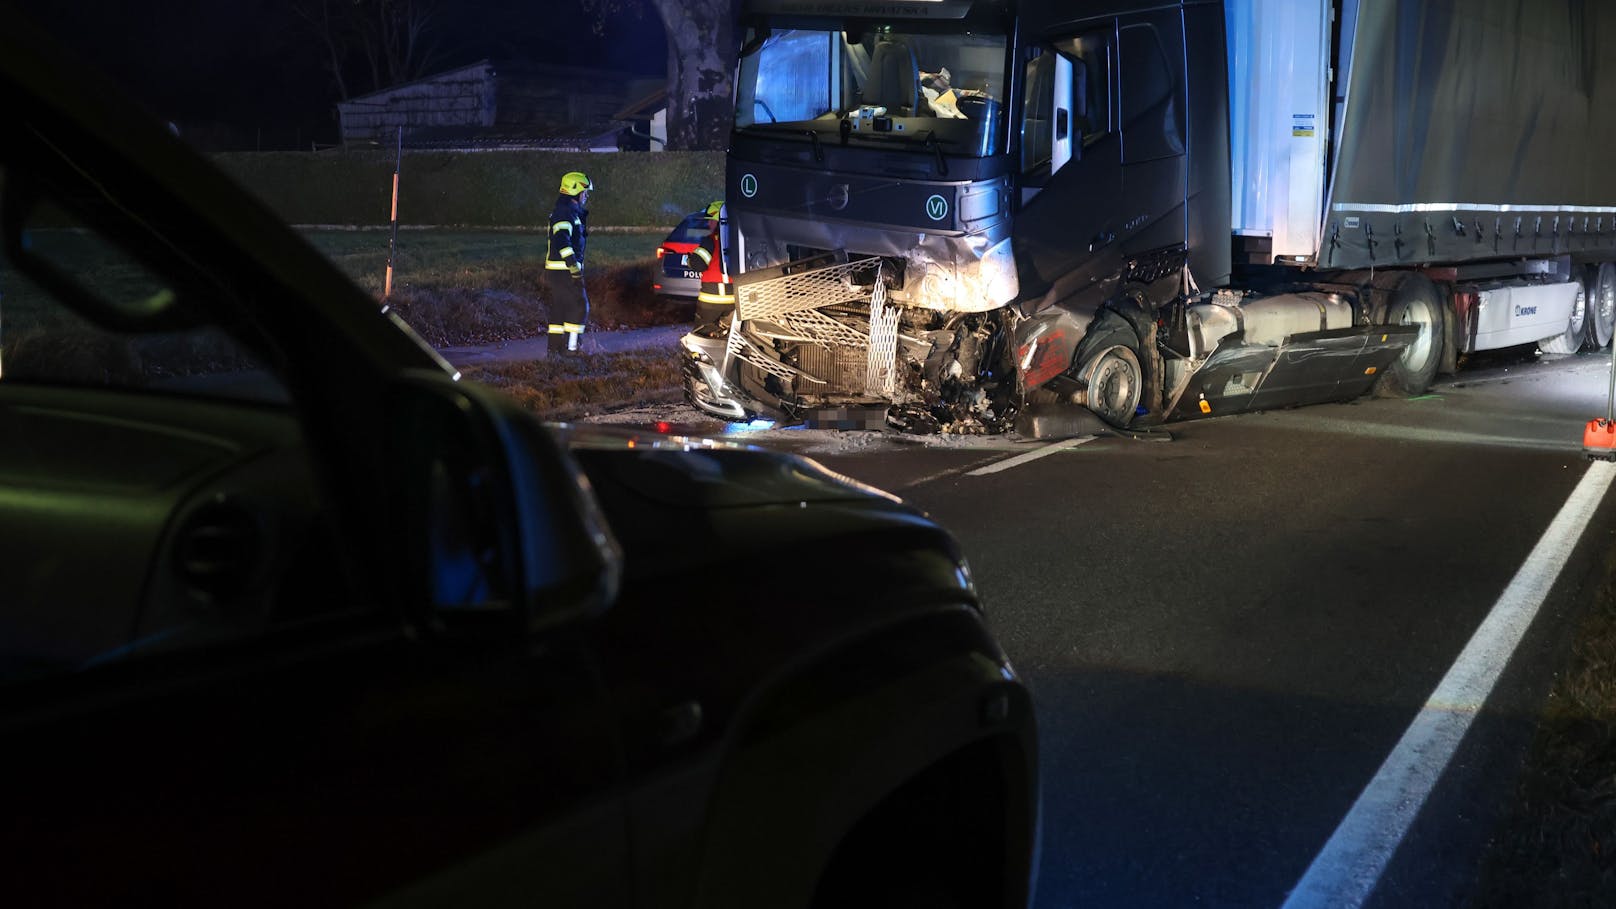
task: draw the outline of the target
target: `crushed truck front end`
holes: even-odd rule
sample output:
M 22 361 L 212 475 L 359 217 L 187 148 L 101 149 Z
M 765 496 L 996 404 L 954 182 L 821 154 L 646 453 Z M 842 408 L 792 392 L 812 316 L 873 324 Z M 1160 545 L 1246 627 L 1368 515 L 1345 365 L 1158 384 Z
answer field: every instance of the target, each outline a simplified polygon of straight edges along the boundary
M 1015 370 L 1006 369 L 1008 306 L 1020 292 L 1009 232 L 1013 190 L 1010 151 L 1012 20 L 1000 2 L 873 5 L 866 16 L 844 3 L 837 16 L 806 15 L 789 1 L 748 3 L 737 87 L 737 114 L 727 173 L 728 250 L 737 289 L 733 319 L 699 328 L 684 340 L 687 396 L 703 411 L 732 421 L 762 417 L 797 422 L 997 431 L 1010 416 Z

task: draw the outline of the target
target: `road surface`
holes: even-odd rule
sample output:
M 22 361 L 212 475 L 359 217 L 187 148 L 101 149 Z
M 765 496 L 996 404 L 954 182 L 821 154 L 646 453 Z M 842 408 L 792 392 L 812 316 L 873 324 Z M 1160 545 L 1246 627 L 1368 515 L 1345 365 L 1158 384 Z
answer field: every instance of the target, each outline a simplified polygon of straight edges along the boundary
M 1450 377 L 1420 399 L 1362 401 L 1175 424 L 1170 443 L 1096 439 L 1059 444 L 791 430 L 747 433 L 745 439 L 808 453 L 837 471 L 896 492 L 939 519 L 963 541 L 999 639 L 1033 688 L 1040 719 L 1045 816 L 1038 906 L 1281 906 L 1340 828 L 1348 846 L 1323 866 L 1377 847 L 1391 856 L 1383 867 L 1323 870 L 1328 875 L 1367 874 L 1367 906 L 1450 905 L 1469 892 L 1478 856 L 1509 793 L 1539 704 L 1559 665 L 1574 621 L 1595 593 L 1616 528 L 1616 514 L 1600 488 L 1584 494 L 1587 525 L 1563 539 L 1564 562 L 1538 568 L 1545 592 L 1519 648 L 1489 651 L 1471 667 L 1502 672 L 1482 707 L 1437 703 L 1432 696 L 1591 468 L 1579 450 L 1583 423 L 1605 412 L 1609 360 L 1592 354 L 1549 361 L 1505 361 Z M 1342 826 L 1356 802 L 1389 801 L 1371 782 L 1421 716 L 1458 717 L 1469 729 L 1440 764 L 1416 753 L 1412 773 L 1431 783 L 1405 811 L 1406 836 L 1377 815 Z M 615 416 L 620 422 L 696 419 L 691 411 L 669 410 Z M 1366 824 L 1384 842 L 1360 844 Z

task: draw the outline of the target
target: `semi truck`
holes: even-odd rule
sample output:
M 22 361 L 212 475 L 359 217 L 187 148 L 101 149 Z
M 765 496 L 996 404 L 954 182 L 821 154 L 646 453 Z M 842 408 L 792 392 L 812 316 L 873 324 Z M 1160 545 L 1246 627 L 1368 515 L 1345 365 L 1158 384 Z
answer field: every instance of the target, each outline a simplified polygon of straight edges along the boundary
M 1608 345 L 1616 324 L 1616 170 L 1603 159 L 1616 134 L 1616 64 L 1601 50 L 1616 45 L 1616 12 L 1588 2 L 1333 0 L 742 0 L 735 117 L 727 163 L 725 238 L 737 289 L 733 317 L 682 339 L 687 397 L 717 417 L 890 426 L 909 431 L 1068 433 L 1098 420 L 1114 428 L 1379 395 L 1416 396 L 1474 352 L 1529 345 L 1557 354 Z

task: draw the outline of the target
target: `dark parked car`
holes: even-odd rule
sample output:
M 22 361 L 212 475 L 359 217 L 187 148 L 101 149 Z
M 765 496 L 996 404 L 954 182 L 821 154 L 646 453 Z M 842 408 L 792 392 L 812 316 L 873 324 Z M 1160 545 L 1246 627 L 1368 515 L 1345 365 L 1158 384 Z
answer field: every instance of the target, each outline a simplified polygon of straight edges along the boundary
M 374 902 L 415 905 L 680 906 L 1025 905 L 1036 820 L 1035 731 L 1028 695 L 987 630 L 965 561 L 950 534 L 902 502 L 800 459 L 703 440 L 611 435 L 539 424 L 502 395 L 459 378 L 418 339 L 260 205 L 105 85 L 64 66 L 44 41 L 0 10 L 0 301 L 6 330 L 0 370 L 0 665 L 0 897 L 7 905 L 318 906 Z M 789 585 L 750 577 L 736 566 L 787 562 L 800 573 Z
M 700 276 L 704 267 L 703 263 L 692 255 L 710 234 L 714 220 L 705 210 L 686 215 L 657 248 L 657 277 L 654 289 L 666 296 L 694 299 L 700 290 Z

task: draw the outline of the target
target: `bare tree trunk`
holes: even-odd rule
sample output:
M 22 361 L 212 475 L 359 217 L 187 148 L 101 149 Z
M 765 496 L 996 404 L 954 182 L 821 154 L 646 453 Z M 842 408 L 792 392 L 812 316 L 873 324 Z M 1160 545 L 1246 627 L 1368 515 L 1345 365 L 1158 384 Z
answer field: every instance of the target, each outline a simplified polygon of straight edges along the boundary
M 345 100 L 350 97 L 343 68 L 343 54 L 339 46 L 342 24 L 333 18 L 330 9 L 330 0 L 314 0 L 314 2 L 294 4 L 293 11 L 308 24 L 309 28 L 321 39 L 329 57 L 328 67 L 336 83 L 339 100 Z
M 668 77 L 668 149 L 726 149 L 733 116 L 733 78 L 737 49 L 735 25 L 737 0 L 652 0 L 664 25 L 669 44 Z

